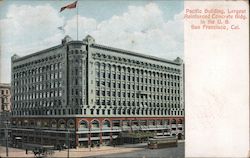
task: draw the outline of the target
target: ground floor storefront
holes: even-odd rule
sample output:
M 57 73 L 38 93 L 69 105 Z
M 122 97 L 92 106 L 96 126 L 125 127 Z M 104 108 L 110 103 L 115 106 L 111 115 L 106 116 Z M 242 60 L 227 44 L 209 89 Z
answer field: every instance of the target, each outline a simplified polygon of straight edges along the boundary
M 23 118 L 11 118 L 11 140 L 14 147 L 29 148 L 30 144 L 49 145 L 59 149 L 68 147 L 72 148 L 81 147 L 86 147 L 113 146 L 126 143 L 137 143 L 146 142 L 150 138 L 156 136 L 176 136 L 180 139 L 184 139 L 184 117 L 104 117 L 97 118 L 93 117 L 67 117 L 63 118 L 54 117 L 38 118 L 40 117 L 27 118 L 21 117 Z

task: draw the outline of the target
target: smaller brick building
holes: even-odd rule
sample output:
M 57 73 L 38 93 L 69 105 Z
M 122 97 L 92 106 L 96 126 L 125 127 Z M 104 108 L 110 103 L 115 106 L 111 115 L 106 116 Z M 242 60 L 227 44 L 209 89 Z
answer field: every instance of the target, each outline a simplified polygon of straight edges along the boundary
M 10 100 L 11 98 L 10 84 L 2 83 L 0 83 L 0 144 L 4 144 L 4 146 L 6 142 L 5 142 L 7 137 L 6 136 L 6 130 L 7 126 L 6 123 L 8 123 L 10 118 L 11 102 Z M 10 134 L 10 130 L 8 130 L 9 136 Z
M 6 111 L 10 111 L 11 107 L 11 100 L 10 102 L 11 97 L 11 93 L 10 88 L 11 88 L 10 84 L 2 83 L 0 83 L 0 112 Z

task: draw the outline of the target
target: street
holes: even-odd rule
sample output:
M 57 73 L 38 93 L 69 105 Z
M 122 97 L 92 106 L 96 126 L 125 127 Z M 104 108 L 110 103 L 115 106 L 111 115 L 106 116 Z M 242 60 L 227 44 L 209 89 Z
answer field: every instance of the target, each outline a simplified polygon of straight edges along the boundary
M 105 154 L 96 155 L 96 157 L 115 157 L 113 158 L 121 157 L 125 157 L 129 158 L 133 157 L 148 158 L 156 157 L 163 158 L 184 158 L 184 142 L 180 143 L 178 143 L 178 147 L 167 148 L 159 149 L 153 149 L 141 148 L 141 150 L 137 150 L 129 152 L 121 153 L 107 154 L 103 155 Z
M 158 149 L 147 149 L 147 148 L 145 143 L 141 144 L 128 144 L 115 147 L 108 146 L 104 146 L 99 148 L 93 148 L 92 147 L 91 152 L 89 148 L 84 148 L 72 149 L 68 150 L 70 151 L 69 156 L 72 157 L 125 157 L 135 157 L 146 158 L 157 157 L 180 158 L 184 158 L 184 142 L 179 142 L 177 147 Z M 34 157 L 34 155 L 32 151 L 28 151 L 28 154 L 26 154 L 26 151 L 22 149 L 10 148 L 9 149 L 9 157 Z M 67 157 L 67 150 L 58 151 L 57 149 L 51 157 L 61 157 L 59 158 Z M 4 146 L 0 146 L 0 157 L 6 157 L 5 147 Z

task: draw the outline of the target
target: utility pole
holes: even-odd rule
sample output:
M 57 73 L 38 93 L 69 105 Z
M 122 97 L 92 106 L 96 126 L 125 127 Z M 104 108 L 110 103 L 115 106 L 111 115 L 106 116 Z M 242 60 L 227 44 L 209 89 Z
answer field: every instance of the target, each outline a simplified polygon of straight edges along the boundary
M 5 124 L 5 132 L 6 146 L 6 157 L 8 157 L 8 122 L 6 119 Z M 7 118 L 7 113 L 5 117 Z
M 89 151 L 91 151 L 92 142 L 91 139 L 91 128 L 89 129 L 90 131 L 89 140 L 90 144 L 89 147 L 90 145 Z
M 67 141 L 68 149 L 67 154 L 67 158 L 69 158 L 69 150 L 70 146 L 69 133 L 69 129 L 67 129 Z

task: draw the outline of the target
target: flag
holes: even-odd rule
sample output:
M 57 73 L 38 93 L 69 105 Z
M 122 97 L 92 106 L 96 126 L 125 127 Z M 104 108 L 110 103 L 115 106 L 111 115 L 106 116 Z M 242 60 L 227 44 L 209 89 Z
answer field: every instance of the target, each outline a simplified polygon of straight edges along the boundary
M 60 30 L 64 33 L 65 33 L 65 29 L 64 28 L 66 24 L 62 25 L 64 26 L 56 27 Z
M 76 8 L 77 2 L 76 0 L 75 2 L 67 5 L 61 8 L 60 11 L 61 12 L 66 9 L 71 9 Z

